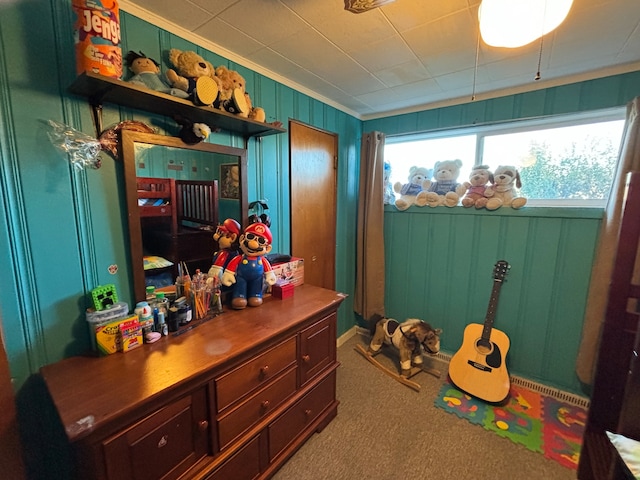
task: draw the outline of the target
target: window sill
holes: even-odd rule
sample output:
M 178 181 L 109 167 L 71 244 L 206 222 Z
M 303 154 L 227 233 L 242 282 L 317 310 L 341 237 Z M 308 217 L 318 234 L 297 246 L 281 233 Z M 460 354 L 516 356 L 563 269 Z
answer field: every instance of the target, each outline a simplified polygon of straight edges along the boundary
M 405 214 L 416 214 L 439 215 L 443 214 L 454 215 L 504 216 L 525 217 L 566 218 L 602 219 L 604 212 L 604 208 L 600 207 L 544 207 L 526 206 L 520 209 L 513 209 L 509 207 L 502 207 L 496 210 L 491 211 L 484 209 L 466 208 L 461 206 L 451 207 L 440 206 L 435 208 L 426 206 L 425 207 L 411 206 L 407 211 L 400 211 L 393 205 L 385 205 L 385 213 Z

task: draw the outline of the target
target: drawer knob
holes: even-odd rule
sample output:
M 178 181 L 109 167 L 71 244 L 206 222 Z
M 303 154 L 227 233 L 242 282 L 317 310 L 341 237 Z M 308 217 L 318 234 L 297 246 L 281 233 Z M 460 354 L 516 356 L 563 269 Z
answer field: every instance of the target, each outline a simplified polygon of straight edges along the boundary
M 264 366 L 260 368 L 260 373 L 262 377 L 266 376 L 268 374 L 269 370 L 269 366 L 267 365 Z
M 206 420 L 202 420 L 198 422 L 198 428 L 202 431 L 208 430 L 207 429 L 210 423 Z
M 157 448 L 161 448 L 167 445 L 168 441 L 168 435 L 163 435 L 159 441 L 157 447 Z
M 304 413 L 307 418 L 311 415 L 312 411 L 311 409 L 306 409 Z
M 310 359 L 310 355 L 307 354 L 302 356 L 302 360 L 306 363 L 309 363 Z
M 270 402 L 268 400 L 264 400 L 261 404 L 261 406 L 263 410 L 267 410 L 269 408 L 270 404 Z

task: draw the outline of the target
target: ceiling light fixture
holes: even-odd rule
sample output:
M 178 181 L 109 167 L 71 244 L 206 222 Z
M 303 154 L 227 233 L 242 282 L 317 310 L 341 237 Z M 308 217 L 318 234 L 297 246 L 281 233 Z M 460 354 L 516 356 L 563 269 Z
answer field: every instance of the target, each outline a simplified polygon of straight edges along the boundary
M 486 44 L 496 47 L 517 48 L 528 44 L 557 28 L 564 20 L 569 12 L 574 0 L 482 0 L 479 10 L 480 31 L 483 40 Z
M 377 8 L 386 4 L 391 3 L 396 0 L 345 0 L 345 9 L 353 13 L 361 13 Z

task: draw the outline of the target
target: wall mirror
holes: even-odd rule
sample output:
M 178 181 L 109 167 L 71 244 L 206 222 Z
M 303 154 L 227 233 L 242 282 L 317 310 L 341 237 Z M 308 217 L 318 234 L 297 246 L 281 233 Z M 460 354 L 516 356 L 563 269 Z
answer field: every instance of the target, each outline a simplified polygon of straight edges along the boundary
M 243 225 L 248 215 L 246 164 L 246 150 L 203 142 L 193 145 L 186 144 L 179 138 L 122 129 L 120 146 L 121 158 L 123 162 L 129 225 L 131 259 L 136 302 L 145 299 L 147 283 L 159 286 L 174 284 L 178 262 L 185 262 L 192 275 L 197 267 L 206 273 L 217 246 L 212 238 L 216 225 L 228 218 L 233 218 Z

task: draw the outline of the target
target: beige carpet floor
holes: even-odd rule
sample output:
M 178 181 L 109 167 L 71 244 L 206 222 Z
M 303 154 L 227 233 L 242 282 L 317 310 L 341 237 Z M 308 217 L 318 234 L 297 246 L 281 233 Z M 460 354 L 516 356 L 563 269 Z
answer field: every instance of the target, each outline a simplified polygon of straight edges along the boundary
M 436 361 L 431 361 L 431 366 L 442 370 L 440 380 L 423 372 L 413 377 L 422 387 L 419 393 L 397 382 L 369 363 L 353 349 L 358 342 L 366 346 L 367 338 L 357 334 L 338 348 L 338 359 L 341 363 L 337 376 L 338 415 L 321 433 L 313 435 L 309 440 L 274 476 L 274 480 L 341 480 L 345 479 L 398 480 L 494 480 L 498 479 L 547 480 L 568 480 L 576 478 L 576 472 L 508 440 L 435 407 L 434 402 L 447 373 L 446 364 Z M 395 368 L 394 359 L 379 354 L 376 358 Z

